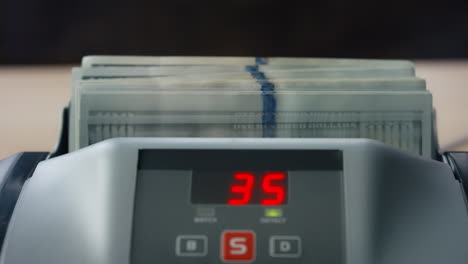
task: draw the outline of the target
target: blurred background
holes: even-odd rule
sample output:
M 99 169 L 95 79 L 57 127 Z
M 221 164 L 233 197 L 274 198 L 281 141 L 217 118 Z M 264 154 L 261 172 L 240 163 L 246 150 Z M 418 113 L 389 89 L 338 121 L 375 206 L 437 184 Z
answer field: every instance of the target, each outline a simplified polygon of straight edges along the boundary
M 286 1 L 258 0 L 194 1 L 187 0 L 141 1 L 105 0 L 101 1 L 81 0 L 62 1 L 58 0 L 1 0 L 0 15 L 0 64 L 77 63 L 83 55 L 93 54 L 185 55 L 282 56 L 335 57 L 398 58 L 414 59 L 423 58 L 453 59 L 466 58 L 468 54 L 467 6 L 465 0 L 425 1 L 420 2 L 399 0 L 378 1 L 366 0 L 351 1 L 341 0 L 311 1 L 290 0 Z
M 468 105 L 465 101 L 468 97 L 468 10 L 466 0 L 424 1 L 419 2 L 398 0 L 376 1 L 369 0 L 353 1 L 338 0 L 316 1 L 229 0 L 223 1 L 191 1 L 175 0 L 163 1 L 79 0 L 0 0 L 0 159 L 20 151 L 51 151 L 58 137 L 61 109 L 68 104 L 71 86 L 71 67 L 78 64 L 84 55 L 186 55 L 266 56 L 333 57 L 364 58 L 396 58 L 416 61 L 417 75 L 427 80 L 428 89 L 434 94 L 434 105 L 437 110 L 438 133 L 442 147 L 456 148 L 468 138 Z

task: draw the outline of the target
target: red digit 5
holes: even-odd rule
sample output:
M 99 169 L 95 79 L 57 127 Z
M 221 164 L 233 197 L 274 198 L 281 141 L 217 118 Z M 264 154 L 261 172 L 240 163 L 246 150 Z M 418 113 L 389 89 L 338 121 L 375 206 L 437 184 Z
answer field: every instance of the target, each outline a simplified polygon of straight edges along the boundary
M 283 186 L 276 185 L 272 185 L 273 180 L 274 181 L 280 181 L 285 179 L 286 177 L 285 173 L 281 172 L 270 172 L 266 174 L 265 174 L 262 181 L 262 189 L 264 193 L 271 194 L 275 194 L 274 198 L 268 199 L 263 199 L 261 202 L 262 205 L 272 206 L 275 205 L 279 205 L 283 203 L 284 201 L 285 195 L 285 191 Z

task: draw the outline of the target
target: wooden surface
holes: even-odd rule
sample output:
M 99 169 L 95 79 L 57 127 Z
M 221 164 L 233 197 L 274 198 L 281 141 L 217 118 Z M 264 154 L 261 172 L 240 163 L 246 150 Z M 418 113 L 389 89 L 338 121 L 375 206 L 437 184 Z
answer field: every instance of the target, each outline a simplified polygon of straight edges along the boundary
M 52 151 L 58 138 L 62 108 L 68 104 L 71 88 L 71 65 L 59 66 L 11 67 L 0 67 L 0 160 L 12 154 L 23 151 Z M 449 61 L 421 61 L 416 63 L 417 76 L 426 79 L 428 88 L 433 94 L 434 103 L 437 113 L 438 136 L 441 148 L 468 150 L 467 146 L 458 146 L 468 141 L 468 61 L 453 62 Z

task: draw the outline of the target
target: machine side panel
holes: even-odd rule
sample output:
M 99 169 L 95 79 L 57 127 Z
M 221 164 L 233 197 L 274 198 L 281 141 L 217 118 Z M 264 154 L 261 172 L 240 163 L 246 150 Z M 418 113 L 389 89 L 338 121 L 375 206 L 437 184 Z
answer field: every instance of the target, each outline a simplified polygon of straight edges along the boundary
M 132 149 L 123 149 L 117 144 L 105 143 L 45 161 L 38 166 L 34 174 L 26 183 L 19 199 L 9 226 L 1 257 L 0 263 L 15 263 L 56 264 L 60 263 L 79 264 L 87 263 L 116 264 L 128 264 L 130 249 L 134 188 L 137 164 L 137 153 L 131 153 Z
M 380 166 L 379 172 L 384 174 L 378 178 L 374 187 L 376 202 L 373 209 L 375 214 L 376 223 L 374 236 L 375 240 L 373 252 L 374 256 L 374 263 L 385 264 L 412 264 L 416 263 L 435 264 L 439 263 L 462 264 L 468 260 L 468 253 L 466 246 L 468 242 L 468 216 L 462 186 L 455 178 L 449 166 L 443 163 L 404 155 L 400 152 L 391 149 L 379 152 L 376 161 Z
M 25 152 L 16 154 L 4 160 L 0 161 L 0 249 L 1 249 L 11 217 L 24 183 L 32 174 L 38 163 L 46 158 L 48 153 L 44 152 Z

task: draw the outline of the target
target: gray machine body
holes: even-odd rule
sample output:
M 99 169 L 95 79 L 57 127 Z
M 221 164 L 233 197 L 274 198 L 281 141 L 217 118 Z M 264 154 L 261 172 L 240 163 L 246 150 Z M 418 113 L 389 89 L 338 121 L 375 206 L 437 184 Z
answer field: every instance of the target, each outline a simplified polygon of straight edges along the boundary
M 221 263 L 219 235 L 220 230 L 245 229 L 258 233 L 255 263 L 376 264 L 465 264 L 468 259 L 468 215 L 463 191 L 448 165 L 403 152 L 373 140 L 359 139 L 200 138 L 118 138 L 101 142 L 71 153 L 41 162 L 33 175 L 25 184 L 10 222 L 0 258 L 0 264 L 79 264 L 88 263 L 111 264 L 140 264 L 148 257 L 148 263 Z M 342 154 L 342 169 L 332 173 L 340 186 L 331 193 L 330 207 L 339 208 L 325 217 L 320 214 L 328 209 L 316 212 L 313 201 L 304 200 L 297 204 L 300 210 L 291 210 L 295 198 L 291 192 L 289 204 L 283 208 L 288 221 L 268 227 L 259 223 L 258 210 L 263 210 L 261 206 L 244 208 L 246 213 L 229 213 L 242 208 L 216 207 L 219 221 L 215 224 L 191 222 L 198 205 L 176 206 L 178 202 L 171 198 L 171 193 L 182 193 L 184 189 L 157 187 L 156 194 L 167 193 L 154 200 L 155 210 L 146 214 L 157 226 L 148 228 L 148 237 L 159 232 L 171 235 L 188 228 L 194 234 L 207 234 L 209 242 L 206 257 L 178 257 L 175 249 L 176 237 L 165 240 L 170 247 L 162 249 L 161 257 L 155 262 L 152 254 L 138 253 L 139 245 L 135 238 L 145 221 L 146 212 L 138 209 L 142 204 L 135 198 L 150 185 L 137 186 L 146 172 L 138 170 L 140 150 L 267 150 L 281 151 L 298 150 L 339 150 Z M 282 230 L 295 232 L 303 240 L 300 258 L 273 259 L 267 254 L 268 246 L 262 237 Z M 322 241 L 328 236 L 333 240 L 339 239 L 330 250 L 340 256 L 328 262 L 322 261 L 328 257 L 317 253 L 312 241 Z M 184 187 L 182 172 L 176 177 L 169 177 L 174 171 L 166 173 L 158 171 L 162 178 L 150 178 L 158 184 L 167 184 L 173 179 L 182 179 L 179 184 Z M 310 232 L 306 227 L 308 221 L 319 229 L 320 225 L 337 227 L 327 235 L 327 230 Z M 291 179 L 304 172 L 297 172 L 296 176 L 291 174 L 290 188 L 300 188 Z M 158 238 L 149 237 L 149 241 L 158 242 Z M 303 222 L 300 217 L 312 219 Z M 180 214 L 174 215 L 174 211 L 179 210 Z M 340 219 L 330 219 L 333 215 Z

